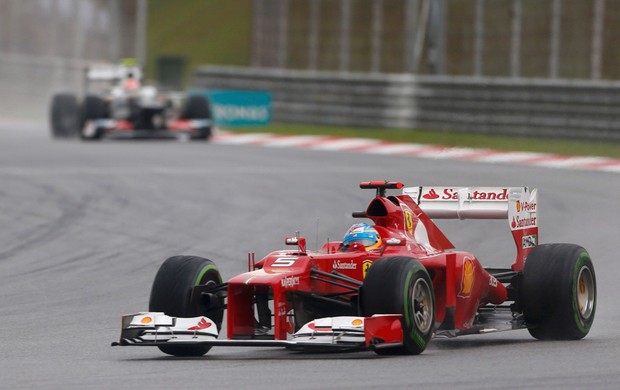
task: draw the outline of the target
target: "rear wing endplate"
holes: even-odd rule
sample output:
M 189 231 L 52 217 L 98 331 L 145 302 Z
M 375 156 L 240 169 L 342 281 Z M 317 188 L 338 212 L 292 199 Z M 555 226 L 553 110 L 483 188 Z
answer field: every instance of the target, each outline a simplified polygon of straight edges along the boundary
M 445 187 L 421 186 L 403 188 L 403 194 L 410 196 L 428 217 L 438 219 L 507 219 L 517 248 L 517 257 L 512 266 L 513 271 L 522 270 L 526 258 L 529 253 L 538 243 L 537 190 L 526 187 Z

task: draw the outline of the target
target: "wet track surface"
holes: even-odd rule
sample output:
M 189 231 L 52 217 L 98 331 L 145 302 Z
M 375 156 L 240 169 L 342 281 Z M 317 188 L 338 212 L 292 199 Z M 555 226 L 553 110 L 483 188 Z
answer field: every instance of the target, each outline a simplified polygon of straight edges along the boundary
M 616 388 L 620 372 L 620 314 L 617 289 L 620 180 L 616 174 L 419 159 L 404 157 L 168 141 L 106 141 L 94 143 L 50 140 L 45 125 L 0 124 L 0 378 L 1 388 L 255 388 L 448 388 Z M 213 259 L 226 279 L 246 270 L 247 252 L 254 251 L 258 257 L 283 246 L 283 238 L 299 229 L 308 239 L 310 249 L 328 239 L 340 239 L 353 220 L 350 212 L 364 209 L 374 192 L 357 188 L 360 180 L 400 180 L 409 185 L 527 185 L 539 188 L 540 242 L 571 242 L 583 245 L 593 257 L 600 291 L 594 328 L 585 340 L 574 342 L 537 342 L 524 331 L 434 340 L 422 355 L 415 357 L 380 357 L 371 352 L 326 354 L 293 353 L 277 348 L 214 348 L 204 358 L 169 358 L 153 348 L 112 348 L 109 343 L 119 338 L 120 314 L 146 310 L 152 279 L 164 258 L 177 254 L 195 254 Z M 459 248 L 471 250 L 487 266 L 508 266 L 515 257 L 506 221 L 447 221 L 439 224 Z

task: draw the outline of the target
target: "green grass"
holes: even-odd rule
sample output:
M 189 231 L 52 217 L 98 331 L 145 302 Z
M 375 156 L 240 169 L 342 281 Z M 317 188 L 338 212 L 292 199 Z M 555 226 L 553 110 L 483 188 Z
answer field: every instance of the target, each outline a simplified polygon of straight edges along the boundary
M 157 60 L 159 56 L 184 56 L 187 60 L 187 68 L 184 76 L 187 85 L 191 73 L 196 66 L 206 64 L 219 64 L 248 66 L 250 62 L 250 48 L 252 20 L 252 0 L 183 0 L 182 2 L 166 0 L 149 0 L 149 7 L 147 37 L 147 77 L 151 79 L 156 78 Z
M 540 152 L 566 155 L 587 156 L 596 156 L 616 158 L 620 158 L 620 144 L 576 141 L 518 137 L 498 136 L 476 134 L 419 130 L 411 130 L 389 129 L 377 130 L 361 128 L 294 124 L 272 124 L 265 127 L 241 127 L 230 129 L 237 132 L 262 132 L 278 134 L 300 134 L 366 138 L 377 139 L 394 142 L 466 147 L 505 150 Z

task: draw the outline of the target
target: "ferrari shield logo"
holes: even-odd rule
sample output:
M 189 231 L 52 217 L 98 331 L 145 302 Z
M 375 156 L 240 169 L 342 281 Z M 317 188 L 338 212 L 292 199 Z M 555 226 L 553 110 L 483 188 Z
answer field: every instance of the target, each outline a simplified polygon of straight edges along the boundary
M 411 212 L 412 211 L 406 210 L 404 212 L 405 228 L 409 235 L 413 235 L 413 216 Z
M 370 260 L 364 260 L 362 266 L 363 274 L 363 278 L 365 278 L 368 270 L 372 264 L 372 261 Z

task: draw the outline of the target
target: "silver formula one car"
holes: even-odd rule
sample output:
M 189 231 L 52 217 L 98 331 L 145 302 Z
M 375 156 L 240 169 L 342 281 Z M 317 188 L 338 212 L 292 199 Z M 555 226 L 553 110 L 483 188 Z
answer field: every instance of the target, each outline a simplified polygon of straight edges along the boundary
M 86 91 L 81 102 L 74 93 L 60 93 L 53 96 L 51 105 L 50 124 L 53 138 L 78 136 L 85 140 L 97 140 L 107 135 L 122 137 L 172 137 L 183 135 L 192 139 L 207 139 L 211 136 L 212 126 L 210 107 L 206 98 L 178 92 L 163 92 L 151 85 L 142 85 L 142 68 L 132 62 L 114 66 L 89 67 L 86 72 Z

